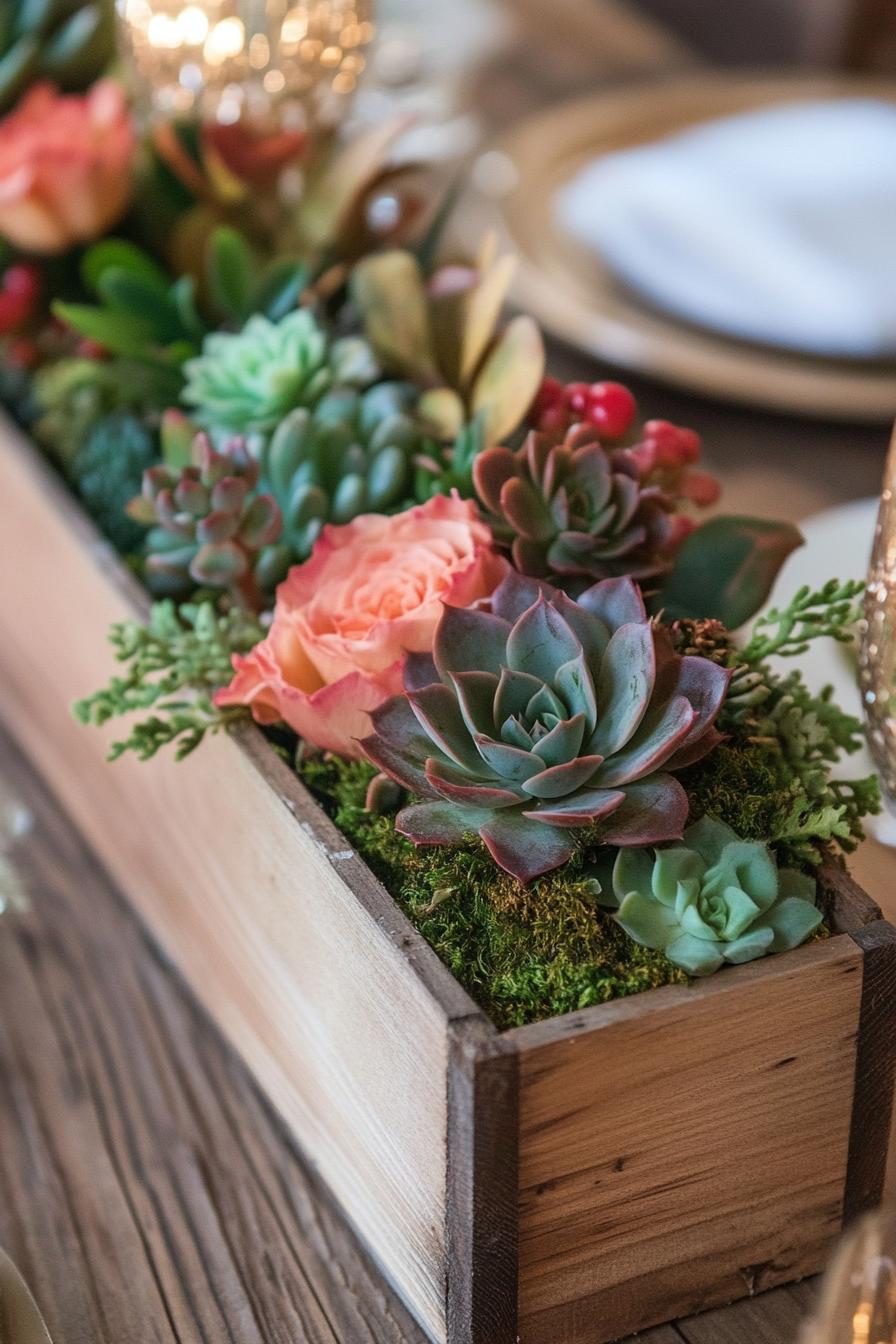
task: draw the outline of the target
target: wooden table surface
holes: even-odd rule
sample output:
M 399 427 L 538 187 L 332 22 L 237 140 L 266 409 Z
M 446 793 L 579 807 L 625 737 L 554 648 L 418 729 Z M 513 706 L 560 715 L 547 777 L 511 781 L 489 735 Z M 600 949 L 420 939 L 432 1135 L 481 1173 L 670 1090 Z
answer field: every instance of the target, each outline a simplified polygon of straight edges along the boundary
M 18 1264 L 44 1314 L 55 1344 L 424 1344 L 424 1336 L 388 1288 L 298 1154 L 246 1072 L 156 949 L 49 792 L 0 725 L 0 794 L 16 797 L 34 815 L 33 827 L 8 851 L 27 905 L 11 904 L 0 916 L 0 1243 Z M 813 1286 L 804 1283 L 642 1334 L 642 1344 L 791 1344 L 812 1296 Z

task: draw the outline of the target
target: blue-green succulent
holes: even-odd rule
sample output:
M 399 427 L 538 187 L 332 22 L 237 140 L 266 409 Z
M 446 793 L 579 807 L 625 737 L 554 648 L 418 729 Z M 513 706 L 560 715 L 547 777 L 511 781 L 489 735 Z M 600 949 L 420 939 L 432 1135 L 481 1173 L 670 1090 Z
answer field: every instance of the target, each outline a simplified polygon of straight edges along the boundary
M 333 387 L 365 387 L 375 380 L 379 370 L 367 342 L 355 336 L 332 340 L 308 309 L 296 309 L 276 323 L 256 313 L 238 333 L 216 332 L 205 337 L 201 354 L 185 363 L 186 384 L 182 396 L 199 422 L 207 429 L 238 432 L 271 431 L 296 407 L 314 408 Z
M 405 668 L 406 693 L 389 700 L 371 715 L 375 732 L 362 743 L 372 762 L 422 800 L 402 810 L 396 821 L 398 831 L 420 844 L 453 844 L 477 832 L 498 864 L 524 883 L 567 862 L 580 842 L 641 846 L 681 838 L 689 799 L 673 772 L 702 758 L 720 740 L 713 724 L 727 690 L 729 672 L 706 659 L 675 654 L 667 631 L 647 619 L 640 592 L 630 578 L 610 578 L 592 586 L 575 602 L 554 588 L 510 571 L 491 597 L 488 610 L 446 607 L 436 633 L 433 655 L 410 655 Z
M 279 578 L 290 564 L 305 560 L 326 523 L 346 524 L 363 512 L 389 512 L 407 503 L 412 493 L 415 455 L 426 451 L 427 443 L 413 415 L 419 393 L 409 384 L 384 381 L 365 391 L 343 386 L 326 393 L 314 409 L 296 408 L 262 444 L 260 456 L 264 484 L 278 502 L 283 518 L 283 533 L 277 547 L 265 559 Z
M 799 946 L 819 927 L 823 917 L 815 902 L 816 880 L 794 869 L 779 868 L 765 843 L 744 840 L 720 820 L 706 816 L 685 830 L 682 843 L 658 849 L 621 849 L 599 899 L 614 908 L 613 917 L 638 944 L 659 950 L 690 975 L 703 976 L 718 970 L 725 962 L 741 963 Z

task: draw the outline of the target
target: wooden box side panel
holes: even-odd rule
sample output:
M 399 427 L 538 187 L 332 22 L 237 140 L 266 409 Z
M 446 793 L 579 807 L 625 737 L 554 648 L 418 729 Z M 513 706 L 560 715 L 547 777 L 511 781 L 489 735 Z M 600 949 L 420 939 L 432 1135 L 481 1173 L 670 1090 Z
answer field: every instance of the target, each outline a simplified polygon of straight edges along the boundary
M 104 682 L 112 669 L 106 634 L 109 623 L 131 614 L 131 603 L 103 571 L 112 562 L 99 543 L 92 553 L 59 508 L 58 491 L 45 481 L 8 427 L 0 426 L 0 709 L 218 1023 L 246 1061 L 419 1319 L 436 1341 L 446 1338 L 445 1228 L 448 1025 L 453 1014 L 469 1014 L 472 1005 L 285 768 L 280 769 L 253 729 L 242 744 L 222 735 L 182 764 L 160 757 L 146 765 L 125 758 L 111 766 L 104 759 L 108 737 L 73 722 L 70 701 Z M 261 751 L 266 774 L 251 757 Z
M 689 988 L 674 987 L 606 1007 L 597 1026 L 586 1014 L 561 1037 L 553 1024 L 511 1032 L 519 1048 L 519 1332 L 528 1344 L 593 1344 L 818 1270 L 842 1223 L 862 986 L 863 953 L 845 934 L 770 961 L 739 968 Z

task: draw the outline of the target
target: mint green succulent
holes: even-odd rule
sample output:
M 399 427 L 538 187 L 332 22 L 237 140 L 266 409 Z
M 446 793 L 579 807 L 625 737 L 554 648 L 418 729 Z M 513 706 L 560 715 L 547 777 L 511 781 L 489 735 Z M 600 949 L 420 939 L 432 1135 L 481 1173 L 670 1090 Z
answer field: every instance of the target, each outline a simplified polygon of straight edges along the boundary
M 238 333 L 216 332 L 205 337 L 201 354 L 185 363 L 186 384 L 182 396 L 204 428 L 241 433 L 272 430 L 295 408 L 313 409 L 333 387 L 366 387 L 378 376 L 378 367 L 369 346 L 362 338 L 348 337 L 332 341 L 308 309 L 296 309 L 276 323 L 256 313 Z
M 765 843 L 743 840 L 725 823 L 707 815 L 684 832 L 683 842 L 660 849 L 621 849 L 599 900 L 615 908 L 612 916 L 638 944 L 663 951 L 670 960 L 694 977 L 710 974 L 727 962 L 740 964 L 773 953 L 789 950 L 804 942 L 822 922 L 822 913 L 815 904 L 816 879 L 792 869 L 780 869 Z

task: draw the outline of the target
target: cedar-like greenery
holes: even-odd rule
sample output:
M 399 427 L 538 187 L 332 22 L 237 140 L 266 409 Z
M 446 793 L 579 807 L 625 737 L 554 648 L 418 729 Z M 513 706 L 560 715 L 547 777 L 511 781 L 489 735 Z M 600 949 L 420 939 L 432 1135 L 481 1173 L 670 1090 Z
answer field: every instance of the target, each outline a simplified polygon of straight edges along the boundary
M 169 599 L 154 604 L 147 625 L 132 620 L 114 624 L 109 636 L 117 661 L 125 665 L 124 675 L 112 677 L 105 687 L 73 705 L 74 716 L 84 724 L 102 725 L 112 719 L 150 709 L 155 712 L 131 725 L 128 737 L 112 745 L 108 758 L 113 761 L 129 750 L 145 761 L 163 747 L 173 744 L 178 761 L 197 748 L 207 733 L 215 733 L 248 716 L 245 708 L 219 709 L 213 704 L 212 693 L 230 679 L 232 653 L 247 653 L 263 635 L 255 617 L 237 607 L 219 615 L 212 600 L 176 605 Z

